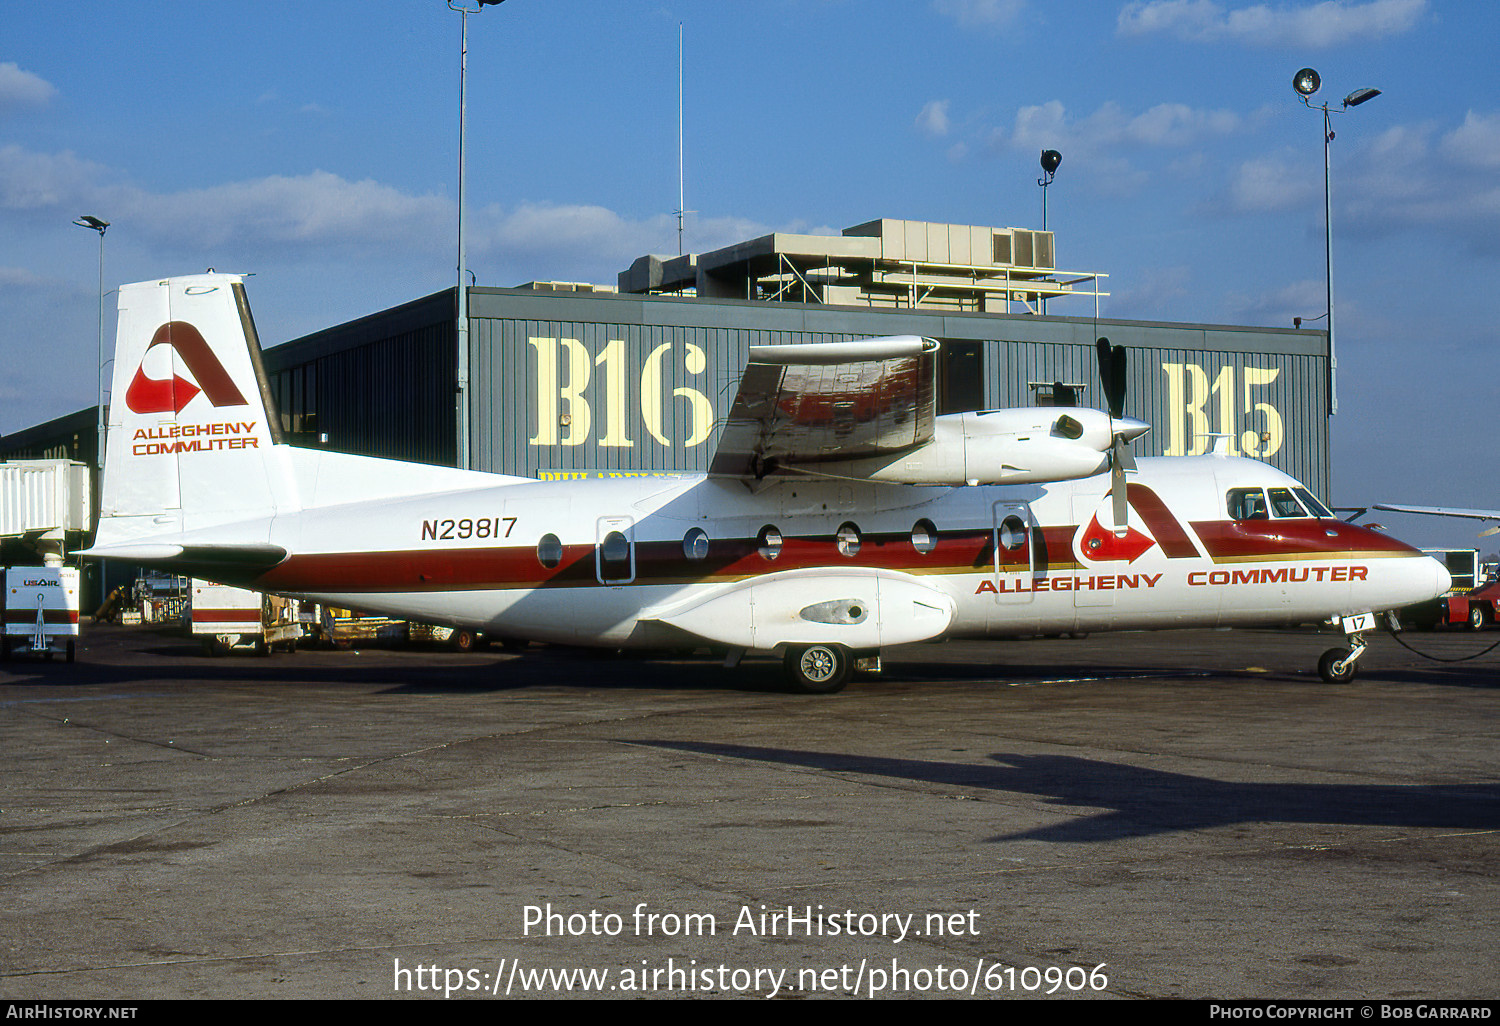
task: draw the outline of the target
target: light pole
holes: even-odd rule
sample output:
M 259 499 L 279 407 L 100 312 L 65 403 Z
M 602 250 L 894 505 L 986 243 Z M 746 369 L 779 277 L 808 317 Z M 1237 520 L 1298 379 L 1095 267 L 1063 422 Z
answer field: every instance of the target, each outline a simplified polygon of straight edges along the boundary
M 1301 100 L 1308 109 L 1321 111 L 1323 118 L 1323 145 L 1325 161 L 1325 230 L 1326 312 L 1329 343 L 1328 387 L 1329 393 L 1329 416 L 1338 413 L 1337 384 L 1337 369 L 1333 291 L 1330 164 L 1330 144 L 1334 137 L 1331 125 L 1331 113 L 1342 112 L 1364 103 L 1380 94 L 1380 90 L 1371 88 L 1358 89 L 1345 97 L 1338 112 L 1331 110 L 1327 101 L 1315 106 L 1309 99 L 1321 87 L 1321 78 L 1313 68 L 1303 68 L 1294 75 L 1293 85 Z
M 486 6 L 497 6 L 504 0 L 470 0 L 472 7 L 459 0 L 447 0 L 447 6 L 461 15 L 460 99 L 458 173 L 458 250 L 456 327 L 457 365 L 456 370 L 457 466 L 468 470 L 470 459 L 468 392 L 469 366 L 469 330 L 466 247 L 464 224 L 466 149 L 466 97 L 467 19 L 470 14 L 477 14 Z
M 99 302 L 96 383 L 97 414 L 96 419 L 96 466 L 98 470 L 95 483 L 102 482 L 106 439 L 103 373 L 104 362 L 104 236 L 110 223 L 90 215 L 82 215 L 71 223 L 97 232 L 99 237 Z M 102 605 L 106 598 L 106 583 L 102 565 L 99 569 L 100 596 Z M 98 494 L 97 486 L 93 491 Z
M 1044 173 L 1043 177 L 1038 179 L 1037 184 L 1042 188 L 1042 229 L 1045 233 L 1048 229 L 1048 214 L 1047 201 L 1048 189 L 1054 178 L 1056 172 L 1062 161 L 1062 156 L 1058 150 L 1042 150 L 1040 156 L 1040 164 Z M 1040 305 L 1042 314 L 1046 314 L 1046 299 L 1043 295 Z

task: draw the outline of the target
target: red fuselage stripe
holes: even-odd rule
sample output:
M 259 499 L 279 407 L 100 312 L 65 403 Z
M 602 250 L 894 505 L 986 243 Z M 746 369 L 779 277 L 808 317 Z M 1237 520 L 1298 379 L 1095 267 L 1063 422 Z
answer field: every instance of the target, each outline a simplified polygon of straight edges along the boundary
M 534 547 L 429 548 L 391 551 L 294 555 L 254 580 L 255 587 L 270 591 L 327 593 L 404 592 L 598 586 L 596 548 L 590 544 L 565 546 L 560 562 L 551 568 L 541 565 Z M 761 556 L 755 538 L 712 539 L 707 559 L 688 560 L 679 541 L 652 541 L 635 544 L 633 574 L 629 562 L 606 568 L 606 578 L 640 585 L 723 583 L 785 570 L 853 567 L 888 569 L 921 575 L 995 572 L 995 531 L 985 529 L 944 533 L 930 553 L 916 552 L 907 533 L 865 536 L 855 557 L 845 557 L 830 536 L 786 537 L 774 561 Z M 1252 559 L 1285 560 L 1353 555 L 1419 555 L 1417 550 L 1370 530 L 1330 520 L 1203 522 L 1193 525 L 1215 562 Z M 1077 526 L 1045 527 L 1033 533 L 1030 559 L 1024 544 L 1016 550 L 1002 550 L 999 571 L 1004 573 L 1051 572 L 1080 568 L 1071 547 Z

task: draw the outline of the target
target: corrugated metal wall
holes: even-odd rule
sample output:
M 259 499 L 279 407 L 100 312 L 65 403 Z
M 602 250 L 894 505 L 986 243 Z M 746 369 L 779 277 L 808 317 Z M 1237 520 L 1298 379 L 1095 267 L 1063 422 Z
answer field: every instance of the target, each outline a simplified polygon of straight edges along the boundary
M 1231 451 L 1260 456 L 1326 495 L 1328 483 L 1326 335 L 1322 332 L 984 314 L 476 288 L 471 290 L 470 377 L 471 459 L 475 469 L 522 475 L 637 470 L 702 471 L 707 467 L 751 345 L 842 340 L 880 335 L 916 334 L 945 340 L 949 354 L 970 353 L 946 378 L 945 392 L 986 408 L 1034 404 L 1029 382 L 1083 383 L 1082 403 L 1102 408 L 1093 341 L 1101 333 L 1129 351 L 1127 414 L 1151 422 L 1152 432 L 1132 446 L 1138 455 L 1192 454 L 1212 448 L 1211 434 L 1226 434 Z M 455 455 L 453 294 L 451 290 L 270 350 L 266 362 L 291 440 L 309 445 L 326 432 L 330 449 L 451 465 Z M 982 387 L 970 387 L 976 347 L 981 356 Z
M 1260 456 L 1325 494 L 1328 485 L 1325 338 L 1323 333 L 1075 319 L 949 314 L 724 301 L 611 296 L 563 297 L 506 290 L 474 290 L 471 370 L 475 468 L 523 475 L 625 470 L 703 471 L 709 461 L 751 345 L 840 340 L 886 334 L 919 334 L 954 342 L 978 342 L 983 353 L 984 407 L 1033 405 L 1035 398 L 1027 382 L 1084 383 L 1083 404 L 1102 407 L 1094 348 L 1096 332 L 1129 349 L 1127 414 L 1151 422 L 1153 431 L 1134 445 L 1137 455 L 1196 454 L 1213 448 L 1212 434 L 1225 434 L 1231 452 Z
M 850 334 L 555 321 L 482 319 L 472 335 L 478 346 L 472 370 L 476 467 L 480 469 L 527 475 L 558 471 L 625 470 L 705 471 L 751 346 L 849 339 Z
M 1129 347 L 1125 414 L 1150 422 L 1152 431 L 1132 446 L 1137 455 L 1195 455 L 1212 450 L 1221 434 L 1230 454 L 1260 457 L 1326 495 L 1328 485 L 1325 362 L 1322 357 L 1274 352 L 1251 353 L 1211 348 L 1174 348 L 1139 344 Z M 1009 341 L 985 345 L 986 404 L 1001 407 L 1032 404 L 1028 382 L 1086 383 L 1080 403 L 1102 409 L 1106 405 L 1095 370 L 1096 354 L 1093 345 Z
M 441 294 L 392 311 L 389 321 L 378 315 L 277 347 L 266 353 L 267 373 L 287 441 L 300 445 L 319 445 L 349 453 L 452 466 L 456 451 L 456 349 L 451 294 Z

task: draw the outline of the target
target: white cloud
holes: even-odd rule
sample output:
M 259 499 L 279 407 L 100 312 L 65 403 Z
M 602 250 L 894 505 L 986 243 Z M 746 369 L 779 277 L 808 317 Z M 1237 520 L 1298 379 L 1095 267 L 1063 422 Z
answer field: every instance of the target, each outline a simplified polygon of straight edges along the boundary
M 0 210 L 34 210 L 75 202 L 78 197 L 91 191 L 94 182 L 106 172 L 103 166 L 79 159 L 70 152 L 55 154 L 41 154 L 26 150 L 18 145 L 0 146 Z
M 45 279 L 25 268 L 9 266 L 0 266 L 0 289 L 33 289 L 45 284 Z
M 1427 9 L 1427 0 L 1329 0 L 1305 6 L 1282 3 L 1274 7 L 1264 3 L 1230 9 L 1215 0 L 1139 0 L 1126 5 L 1118 15 L 1117 28 L 1120 35 L 1135 36 L 1166 33 L 1191 43 L 1234 42 L 1257 46 L 1294 46 L 1323 48 L 1399 35 L 1412 29 Z
M 935 0 L 934 7 L 940 14 L 953 19 L 963 26 L 998 28 L 1006 27 L 1014 23 L 1026 7 L 1026 0 Z
M 153 194 L 129 186 L 104 189 L 105 202 L 113 201 L 121 219 L 133 219 L 152 234 L 202 245 L 221 245 L 230 240 L 282 244 L 405 244 L 434 243 L 443 238 L 442 227 L 454 219 L 452 201 L 437 195 L 411 195 L 371 180 L 352 182 L 323 170 L 295 176 L 279 175 L 169 194 Z
M 1380 239 L 1414 231 L 1418 246 L 1436 248 L 1450 259 L 1462 252 L 1485 257 L 1500 256 L 1500 183 L 1493 172 L 1500 166 L 1500 116 L 1470 111 L 1461 125 L 1443 134 L 1434 124 L 1396 125 L 1369 139 L 1357 139 L 1353 133 L 1341 133 L 1332 150 L 1332 192 L 1335 233 L 1340 238 Z M 1323 181 L 1316 149 L 1306 152 L 1285 150 L 1246 160 L 1233 171 L 1222 194 L 1205 206 L 1206 213 L 1238 215 L 1303 210 L 1320 232 L 1322 224 Z
M 1114 102 L 1107 102 L 1083 119 L 1072 118 L 1059 100 L 1051 100 L 1044 104 L 1019 108 L 1010 138 L 1012 145 L 1020 149 L 1049 148 L 1092 154 L 1122 147 L 1186 147 L 1208 138 L 1233 133 L 1241 124 L 1241 118 L 1232 112 L 1200 110 L 1176 103 L 1159 104 L 1140 114 L 1131 115 Z
M 299 175 L 278 175 L 173 192 L 156 192 L 120 180 L 118 173 L 68 154 L 42 154 L 9 145 L 0 149 L 0 233 L 6 230 L 4 219 L 37 214 L 70 219 L 86 209 L 113 222 L 114 235 L 167 252 L 175 259 L 213 252 L 218 260 L 319 258 L 356 251 L 371 262 L 402 261 L 421 267 L 450 257 L 457 228 L 453 199 L 439 194 L 413 194 L 373 180 L 352 181 L 322 169 Z M 669 213 L 635 220 L 598 205 L 534 202 L 473 209 L 468 219 L 470 259 L 486 276 L 609 280 L 642 253 L 676 251 L 676 221 Z M 704 252 L 778 229 L 743 219 L 690 217 L 687 240 L 693 251 Z M 0 287 L 13 281 L 0 272 Z
M 281 175 L 172 193 L 156 193 L 118 180 L 119 176 L 106 167 L 77 158 L 73 153 L 43 154 L 12 145 L 0 148 L 0 211 L 56 211 L 74 216 L 76 209 L 91 208 L 124 229 L 181 245 L 216 246 L 230 240 L 254 243 L 407 243 L 429 236 L 453 219 L 452 202 L 438 195 L 414 196 L 370 180 L 352 182 L 323 170 L 290 177 Z
M 56 88 L 38 76 L 22 69 L 14 62 L 0 63 L 0 114 L 12 109 L 45 105 L 56 93 Z
M 1302 327 L 1309 329 L 1325 329 L 1327 302 L 1326 279 L 1319 278 L 1300 280 L 1263 294 L 1255 295 L 1233 294 L 1226 297 L 1225 306 L 1238 323 L 1258 324 L 1293 327 L 1295 318 L 1302 318 Z M 1346 316 L 1355 315 L 1358 311 L 1356 302 L 1343 297 L 1337 311 Z
M 1492 115 L 1477 114 L 1471 110 L 1466 113 L 1464 124 L 1443 138 L 1441 147 L 1445 156 L 1471 167 L 1492 169 L 1500 168 L 1500 114 Z
M 1193 275 L 1190 267 L 1179 265 L 1168 267 L 1142 267 L 1132 274 L 1134 284 L 1119 292 L 1111 301 L 1115 314 L 1133 317 L 1163 316 L 1177 309 L 1193 296 Z
M 951 129 L 948 112 L 951 101 L 945 99 L 929 101 L 920 111 L 915 121 L 916 125 L 921 132 L 935 138 L 946 136 Z
M 524 203 L 510 210 L 493 204 L 477 212 L 470 228 L 469 245 L 471 257 L 525 269 L 518 273 L 530 276 L 613 281 L 615 275 L 644 253 L 676 253 L 676 217 L 668 213 L 636 220 L 600 206 L 581 204 Z M 744 219 L 729 217 L 711 218 L 689 217 L 685 233 L 688 250 L 705 253 L 747 239 L 758 237 L 777 229 Z M 782 230 L 796 230 L 795 226 L 782 226 Z
M 1311 159 L 1300 159 L 1284 153 L 1257 157 L 1244 162 L 1231 174 L 1223 204 L 1230 213 L 1259 213 L 1297 209 L 1309 203 L 1322 192 L 1321 175 L 1316 175 Z

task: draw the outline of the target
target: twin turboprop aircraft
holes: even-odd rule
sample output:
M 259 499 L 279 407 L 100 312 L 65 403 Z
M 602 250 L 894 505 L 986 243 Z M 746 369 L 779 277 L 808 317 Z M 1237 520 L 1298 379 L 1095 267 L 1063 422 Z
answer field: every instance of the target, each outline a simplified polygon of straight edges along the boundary
M 1435 597 L 1450 587 L 1443 565 L 1388 536 L 1338 520 L 1299 482 L 1258 461 L 1220 456 L 1130 459 L 1125 445 L 1149 426 L 1123 416 L 1124 351 L 1099 344 L 1110 411 L 1046 407 L 936 416 L 933 341 L 912 337 L 753 348 L 708 474 L 552 482 L 297 448 L 281 442 L 241 277 L 209 273 L 123 286 L 100 520 L 90 557 L 120 559 L 265 591 L 511 638 L 617 648 L 717 647 L 735 664 L 745 653 L 780 654 L 793 685 L 811 693 L 839 691 L 857 660 L 891 646 L 942 638 L 1192 627 L 1272 625 L 1334 619 L 1345 627 L 1350 645 L 1325 652 L 1319 669 L 1327 680 L 1349 679 L 1378 612 Z

